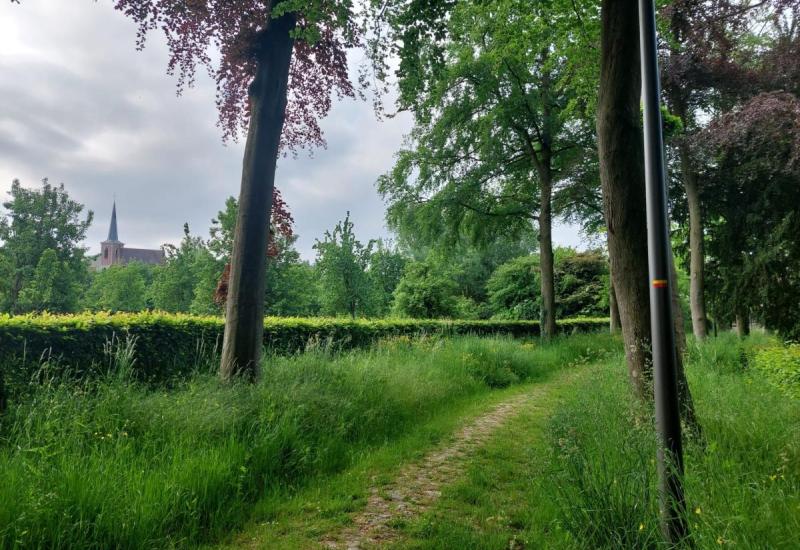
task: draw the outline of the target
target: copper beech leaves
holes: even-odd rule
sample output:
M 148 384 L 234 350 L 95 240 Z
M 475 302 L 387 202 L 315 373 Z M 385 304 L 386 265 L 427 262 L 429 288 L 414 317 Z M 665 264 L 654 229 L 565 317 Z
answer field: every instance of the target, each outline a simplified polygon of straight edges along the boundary
M 166 38 L 170 56 L 167 67 L 168 74 L 176 75 L 178 94 L 194 84 L 198 67 L 205 69 L 216 82 L 218 121 L 225 141 L 236 140 L 246 132 L 249 120 L 248 88 L 255 74 L 260 37 L 268 27 L 271 19 L 291 10 L 299 14 L 289 81 L 288 102 L 281 143 L 282 151 L 326 145 L 318 122 L 330 112 L 333 98 L 355 97 L 355 90 L 348 73 L 347 50 L 360 45 L 361 40 L 351 0 L 286 0 L 279 2 L 267 0 L 114 0 L 115 8 L 137 23 L 137 48 L 143 49 L 149 32 L 161 30 Z

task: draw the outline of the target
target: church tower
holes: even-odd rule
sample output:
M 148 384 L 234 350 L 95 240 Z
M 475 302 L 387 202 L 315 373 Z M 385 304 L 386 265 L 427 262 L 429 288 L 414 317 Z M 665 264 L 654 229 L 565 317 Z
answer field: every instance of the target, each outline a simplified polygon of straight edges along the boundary
M 115 200 L 112 209 L 112 213 L 108 236 L 106 240 L 101 243 L 100 267 L 102 268 L 117 264 L 122 263 L 122 250 L 124 243 L 120 242 L 118 238 L 116 211 Z

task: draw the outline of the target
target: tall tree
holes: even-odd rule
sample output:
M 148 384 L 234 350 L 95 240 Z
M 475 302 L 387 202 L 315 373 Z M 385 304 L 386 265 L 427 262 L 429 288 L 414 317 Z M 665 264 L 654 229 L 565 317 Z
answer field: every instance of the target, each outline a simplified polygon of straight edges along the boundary
M 233 197 L 229 197 L 225 203 L 225 209 L 219 212 L 216 218 L 211 221 L 209 248 L 223 265 L 218 273 L 214 299 L 217 304 L 224 308 L 227 302 L 231 269 L 231 257 L 234 247 L 234 236 L 238 214 L 238 201 Z M 267 246 L 267 258 L 276 258 L 282 254 L 282 245 L 289 245 L 293 242 L 294 220 L 285 201 L 278 188 L 273 188 L 273 195 L 271 207 L 270 224 Z M 270 307 L 267 301 L 266 308 Z M 267 287 L 271 284 L 267 281 Z
M 138 262 L 132 262 L 125 265 L 113 265 L 97 273 L 93 276 L 91 284 L 84 298 L 84 307 L 94 310 L 134 312 L 144 310 L 147 306 L 147 286 L 152 274 L 152 267 Z
M 35 309 L 50 309 L 54 311 L 70 311 L 76 303 L 74 286 L 84 281 L 88 275 L 85 249 L 81 245 L 93 216 L 91 210 L 83 216 L 84 206 L 70 198 L 63 184 L 52 186 L 46 178 L 39 189 L 25 189 L 18 180 L 13 180 L 9 200 L 2 205 L 8 212 L 0 221 L 0 310 L 17 313 L 36 304 Z M 37 288 L 29 290 L 26 297 L 27 305 L 22 303 L 22 292 L 35 281 Z M 49 267 L 40 264 L 46 252 L 48 256 L 45 260 Z
M 352 96 L 354 91 L 348 76 L 346 49 L 359 44 L 360 36 L 352 0 L 230 0 L 223 2 L 188 0 L 114 0 L 115 6 L 139 25 L 138 48 L 143 47 L 148 31 L 160 29 L 165 33 L 170 51 L 169 72 L 178 74 L 178 86 L 192 85 L 197 66 L 207 67 L 217 83 L 219 120 L 225 138 L 234 138 L 245 128 L 247 133 L 228 293 L 226 322 L 220 375 L 225 379 L 240 375 L 250 379 L 258 378 L 263 342 L 263 304 L 269 224 L 277 158 L 280 150 L 322 144 L 323 140 L 318 121 L 330 111 L 333 96 Z M 367 1 L 362 10 L 365 15 L 380 8 Z
M 268 315 L 287 316 L 307 316 L 318 315 L 322 309 L 321 298 L 322 293 L 318 279 L 316 267 L 301 259 L 299 254 L 294 245 L 297 236 L 287 236 L 279 234 L 275 238 L 274 255 L 271 251 L 268 266 L 268 274 L 265 298 L 265 311 Z
M 393 294 L 403 276 L 408 259 L 389 244 L 379 239 L 376 243 L 375 248 L 370 257 L 368 271 L 373 294 L 372 303 L 372 313 L 378 316 L 386 315 L 392 309 Z
M 601 58 L 599 90 L 597 108 L 597 130 L 602 192 L 613 286 L 619 310 L 630 381 L 638 397 L 644 401 L 652 400 L 651 342 L 646 207 L 644 180 L 643 140 L 640 106 L 641 83 L 638 8 L 636 0 L 603 0 L 601 7 Z M 691 395 L 684 371 L 680 353 L 678 353 L 678 381 L 683 418 L 693 427 L 697 427 Z M 678 346 L 682 339 L 682 317 L 678 308 L 675 317 Z M 673 306 L 677 305 L 676 281 L 672 279 Z
M 423 226 L 434 236 L 470 234 L 473 238 L 490 231 L 519 231 L 532 222 L 537 224 L 539 238 L 543 332 L 546 337 L 554 334 L 556 317 L 552 238 L 552 197 L 556 185 L 568 179 L 576 159 L 590 150 L 584 146 L 591 141 L 587 126 L 569 115 L 573 97 L 559 35 L 577 22 L 572 10 L 565 11 L 559 2 L 527 2 L 520 0 L 495 0 L 488 2 L 464 2 L 453 5 L 443 29 L 448 40 L 442 42 L 440 34 L 427 35 L 424 51 L 437 52 L 435 70 L 408 60 L 400 72 L 401 90 L 418 89 L 416 100 L 401 96 L 401 101 L 408 101 L 415 114 L 415 127 L 411 135 L 413 147 L 400 153 L 396 168 L 379 182 L 379 191 L 390 200 L 389 220 L 396 225 Z M 400 29 L 397 34 L 404 37 L 408 29 Z M 419 53 L 406 51 L 411 58 Z
M 80 285 L 66 262 L 59 260 L 57 253 L 54 249 L 47 249 L 41 255 L 30 280 L 19 293 L 18 308 L 19 312 L 40 312 L 47 311 L 60 313 L 74 311 L 77 307 Z
M 458 289 L 451 273 L 444 267 L 428 259 L 421 262 L 412 262 L 407 265 L 403 276 L 395 290 L 393 312 L 397 316 L 424 319 L 451 317 L 456 317 L 458 313 L 457 298 Z
M 756 25 L 764 27 L 764 17 L 776 17 L 790 3 L 783 0 L 768 0 L 760 2 L 737 0 L 720 0 L 713 2 L 698 0 L 676 0 L 663 7 L 661 14 L 667 25 L 667 37 L 662 42 L 663 89 L 665 99 L 671 111 L 681 119 L 684 133 L 672 139 L 680 168 L 680 176 L 686 201 L 689 232 L 690 309 L 694 335 L 700 340 L 707 336 L 707 318 L 705 288 L 705 236 L 700 174 L 701 167 L 697 166 L 691 150 L 691 136 L 702 128 L 697 119 L 697 113 L 703 113 L 705 118 L 720 102 L 720 97 L 739 96 L 746 90 L 758 90 L 751 83 L 765 80 L 757 77 L 750 45 L 759 42 L 752 27 Z
M 349 314 L 354 320 L 358 314 L 369 313 L 370 301 L 372 294 L 368 270 L 374 241 L 370 241 L 367 245 L 362 244 L 356 237 L 353 231 L 354 225 L 348 212 L 346 218 L 338 223 L 332 231 L 326 231 L 322 240 L 317 240 L 314 248 L 317 252 L 317 261 L 316 266 L 323 286 L 323 303 L 326 313 L 334 315 L 344 313 Z
M 641 78 L 639 68 L 640 55 L 639 50 L 638 6 L 636 0 L 602 0 L 601 66 L 597 109 L 597 127 L 600 173 L 611 269 L 614 276 L 614 288 L 619 309 L 630 380 L 640 398 L 649 399 L 649 373 L 650 331 L 647 253 L 643 153 L 640 107 Z
M 155 309 L 171 312 L 189 312 L 195 299 L 195 293 L 199 282 L 208 276 L 207 265 L 214 259 L 202 238 L 191 234 L 188 224 L 184 224 L 184 236 L 179 246 L 169 245 L 163 245 L 167 261 L 154 269 L 152 283 L 149 289 L 149 299 Z M 207 303 L 211 302 L 211 295 L 206 297 Z
M 716 119 L 696 137 L 705 185 L 703 199 L 709 215 L 708 240 L 710 275 L 709 280 L 715 317 L 728 322 L 735 320 L 740 329 L 746 329 L 751 317 L 788 338 L 800 337 L 800 249 L 800 217 L 797 212 L 800 201 L 800 99 L 786 91 L 758 95 L 730 112 Z

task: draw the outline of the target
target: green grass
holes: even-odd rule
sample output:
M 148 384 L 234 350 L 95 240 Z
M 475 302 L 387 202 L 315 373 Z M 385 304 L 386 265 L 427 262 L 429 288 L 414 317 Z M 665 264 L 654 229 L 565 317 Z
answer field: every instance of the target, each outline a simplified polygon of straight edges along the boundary
M 154 390 L 129 380 L 130 364 L 105 379 L 81 384 L 51 380 L 37 387 L 0 418 L 0 547 L 125 548 L 184 546 L 221 539 L 259 514 L 268 515 L 280 501 L 358 463 L 369 452 L 403 440 L 396 451 L 404 456 L 426 445 L 454 421 L 456 411 L 468 412 L 470 403 L 480 403 L 491 391 L 525 381 L 543 380 L 558 367 L 579 362 L 612 345 L 608 336 L 574 336 L 545 346 L 506 339 L 392 339 L 368 351 L 332 355 L 319 350 L 292 357 L 271 357 L 265 367 L 264 381 L 257 385 L 221 386 L 214 376 L 199 374 L 171 389 Z M 415 431 L 430 436 L 413 438 Z
M 398 548 L 665 548 L 658 531 L 655 483 L 655 444 L 651 422 L 641 422 L 642 412 L 631 397 L 621 356 L 592 368 L 578 385 L 548 395 L 554 415 L 532 410 L 511 421 L 470 464 L 464 479 L 450 488 L 432 511 L 403 528 L 406 537 Z M 770 344 L 762 335 L 741 343 L 729 334 L 692 348 L 688 372 L 705 438 L 705 445 L 689 441 L 686 450 L 686 488 L 690 529 L 696 548 L 794 548 L 800 531 L 800 401 L 787 396 L 757 373 L 748 369 L 746 359 L 752 349 Z

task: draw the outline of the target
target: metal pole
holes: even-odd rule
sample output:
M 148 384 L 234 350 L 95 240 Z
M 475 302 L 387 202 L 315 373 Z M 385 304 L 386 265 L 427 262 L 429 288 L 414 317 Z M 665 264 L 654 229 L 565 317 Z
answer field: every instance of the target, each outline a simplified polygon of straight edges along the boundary
M 685 540 L 688 533 L 686 522 L 686 508 L 682 483 L 683 459 L 677 378 L 677 362 L 671 298 L 670 277 L 672 254 L 669 238 L 664 152 L 660 103 L 660 90 L 655 12 L 653 0 L 639 0 L 640 38 L 644 113 L 644 133 L 649 272 L 650 276 L 650 297 L 656 424 L 659 436 L 658 465 L 660 514 L 662 533 L 667 542 L 675 544 Z

